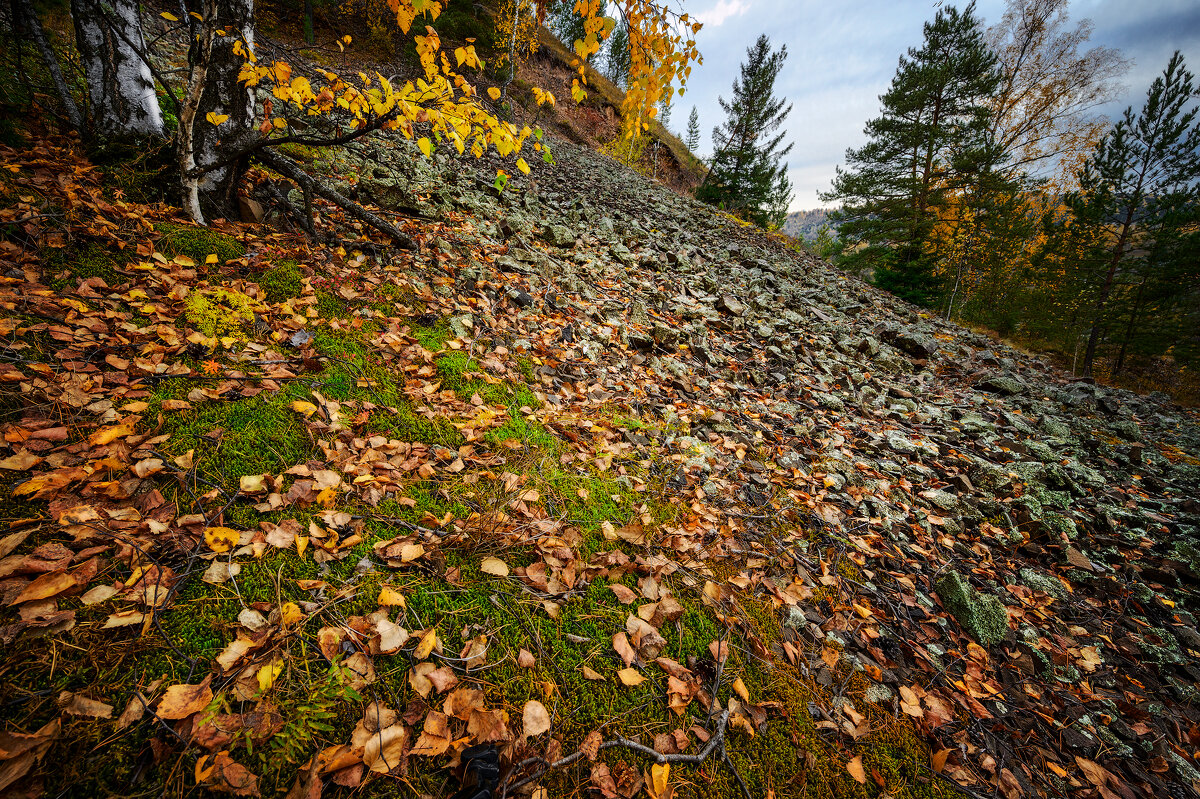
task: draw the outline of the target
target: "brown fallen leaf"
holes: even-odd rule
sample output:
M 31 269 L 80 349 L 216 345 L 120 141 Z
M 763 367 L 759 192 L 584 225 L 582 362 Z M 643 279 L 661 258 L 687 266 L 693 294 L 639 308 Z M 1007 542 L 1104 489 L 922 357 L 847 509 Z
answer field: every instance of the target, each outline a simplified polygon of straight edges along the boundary
M 204 764 L 205 779 L 201 782 L 209 789 L 221 793 L 227 793 L 235 796 L 250 797 L 260 797 L 257 776 L 235 761 L 225 752 L 219 752 Z M 201 762 L 197 762 L 197 774 L 201 769 Z
M 57 596 L 77 586 L 75 578 L 63 570 L 58 570 L 41 575 L 26 586 L 16 598 L 11 601 L 9 605 L 17 605 L 22 603 L 47 599 Z
M 594 762 L 598 755 L 600 746 L 603 740 L 599 731 L 592 730 L 585 738 L 579 747 L 579 751 L 583 752 L 588 759 Z
M 552 725 L 547 709 L 539 700 L 530 700 L 525 703 L 522 714 L 522 727 L 525 737 L 534 737 L 548 731 Z
M 24 733 L 17 731 L 0 731 L 0 752 L 4 753 L 3 760 L 0 760 L 0 792 L 4 791 L 10 786 L 25 776 L 42 757 L 48 752 L 61 731 L 61 718 L 56 718 L 33 733 Z
M 636 657 L 636 655 L 625 632 L 621 632 L 614 635 L 612 641 L 614 649 L 622 659 L 627 667 L 631 666 Z
M 492 557 L 485 557 L 481 562 L 480 567 L 480 571 L 487 574 L 499 577 L 507 577 L 510 572 L 508 565 L 498 558 Z
M 630 604 L 638 598 L 639 594 L 626 586 L 617 583 L 613 583 L 608 586 L 620 603 L 626 605 Z
M 867 783 L 867 776 L 863 765 L 861 755 L 849 760 L 846 766 L 847 770 L 854 779 L 861 784 Z
M 948 757 L 951 752 L 951 749 L 941 749 L 936 752 L 931 754 L 931 764 L 932 770 L 936 773 L 941 773 L 945 767 Z
M 111 718 L 114 709 L 112 705 L 64 690 L 58 697 L 58 705 L 68 714 L 93 718 L 106 719 Z
M 532 654 L 527 649 L 521 648 L 517 657 L 517 665 L 523 668 L 531 668 L 536 664 L 536 660 Z
M 213 695 L 210 685 L 212 676 L 208 675 L 200 684 L 177 684 L 167 688 L 156 710 L 156 714 L 161 718 L 167 720 L 176 720 L 184 718 L 204 709 L 212 699 Z

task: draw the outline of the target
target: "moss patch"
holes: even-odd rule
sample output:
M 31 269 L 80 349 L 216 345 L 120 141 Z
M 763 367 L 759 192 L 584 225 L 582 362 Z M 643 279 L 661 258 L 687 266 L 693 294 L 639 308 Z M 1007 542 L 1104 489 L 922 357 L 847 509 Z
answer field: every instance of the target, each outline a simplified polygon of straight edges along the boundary
M 161 223 L 154 226 L 161 235 L 156 243 L 157 249 L 164 254 L 171 257 L 181 255 L 189 257 L 199 266 L 204 265 L 209 255 L 216 255 L 218 265 L 245 255 L 245 249 L 242 244 L 232 237 L 208 228 L 170 223 Z
M 259 276 L 256 281 L 263 293 L 264 298 L 270 303 L 281 303 L 293 298 L 300 296 L 303 289 L 303 274 L 298 264 L 291 260 L 285 260 L 277 263 Z
M 1008 630 L 1007 614 L 1003 604 L 997 597 L 981 593 L 972 588 L 958 572 L 950 571 L 939 580 L 935 589 L 947 609 L 955 618 L 963 629 L 985 647 L 994 645 L 1004 638 Z
M 82 247 L 57 250 L 48 250 L 49 256 L 44 258 L 44 264 L 51 289 L 60 290 L 77 286 L 80 280 L 100 276 L 111 288 L 123 282 L 123 278 L 116 270 L 126 264 L 118 254 L 96 243 L 91 243 Z

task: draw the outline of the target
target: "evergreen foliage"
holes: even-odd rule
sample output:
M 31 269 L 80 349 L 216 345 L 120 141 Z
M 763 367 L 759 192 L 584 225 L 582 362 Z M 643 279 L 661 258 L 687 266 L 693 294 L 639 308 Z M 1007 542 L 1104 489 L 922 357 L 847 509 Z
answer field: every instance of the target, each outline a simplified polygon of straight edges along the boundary
M 1200 128 L 1194 78 L 1177 50 L 1161 75 L 1149 88 L 1144 106 L 1138 115 L 1129 106 L 1079 173 L 1080 189 L 1067 197 L 1070 214 L 1062 224 L 1089 244 L 1071 264 L 1089 286 L 1088 339 L 1082 370 L 1089 375 L 1102 336 L 1120 337 L 1120 363 L 1145 314 L 1154 313 L 1160 330 L 1171 329 L 1194 348 L 1198 344 L 1195 324 L 1200 296 L 1200 269 L 1195 258 L 1200 243 Z
M 713 130 L 714 153 L 710 170 L 704 182 L 697 190 L 698 199 L 742 215 L 762 227 L 777 228 L 783 224 L 791 194 L 785 158 L 793 145 L 782 146 L 786 131 L 777 132 L 793 107 L 774 95 L 774 85 L 787 57 L 786 45 L 772 53 L 769 39 L 764 33 L 747 52 L 747 61 L 741 65 L 739 78 L 734 81 L 732 100 L 719 99 L 720 106 L 727 115 L 726 121 Z
M 700 143 L 700 132 L 698 116 L 698 112 L 695 106 L 693 106 L 689 115 L 686 134 L 685 143 L 689 150 L 694 156 Z
M 626 23 L 622 19 L 614 29 L 612 34 L 607 41 L 607 49 L 603 73 L 608 78 L 615 84 L 623 88 L 627 86 L 628 76 L 632 61 L 630 51 L 629 31 Z
M 976 190 L 980 204 L 995 190 L 993 171 L 1006 156 L 988 136 L 991 116 L 990 101 L 1001 80 L 996 56 L 988 50 L 973 4 L 962 12 L 952 6 L 939 9 L 933 21 L 925 23 L 923 44 L 902 56 L 890 89 L 881 97 L 883 114 L 866 125 L 867 144 L 847 152 L 847 169 L 839 169 L 832 188 L 822 199 L 841 201 L 842 207 L 833 217 L 844 240 L 859 247 L 846 259 L 853 268 L 874 270 L 876 284 L 910 301 L 928 305 L 938 296 L 940 287 L 935 274 L 941 243 L 935 233 L 940 217 L 963 190 Z

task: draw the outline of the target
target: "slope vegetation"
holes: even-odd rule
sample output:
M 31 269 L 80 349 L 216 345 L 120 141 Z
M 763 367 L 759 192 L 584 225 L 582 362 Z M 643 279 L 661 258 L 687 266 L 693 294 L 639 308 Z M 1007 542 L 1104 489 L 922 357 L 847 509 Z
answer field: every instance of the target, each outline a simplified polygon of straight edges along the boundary
M 32 130 L 29 147 L 0 149 L 0 304 L 0 463 L 7 530 L 1 539 L 0 788 L 29 795 L 190 794 L 445 796 L 476 780 L 507 796 L 1187 796 L 1196 790 L 1196 583 L 1200 570 L 1200 435 L 1195 418 L 1167 401 L 1070 381 L 1029 356 L 918 312 L 755 229 L 677 195 L 591 150 L 556 141 L 556 161 L 492 189 L 495 166 L 382 140 L 315 158 L 311 166 L 363 201 L 402 210 L 417 252 L 394 252 L 326 207 L 321 222 L 340 239 L 319 245 L 266 224 L 193 229 L 163 205 L 134 204 L 68 140 Z

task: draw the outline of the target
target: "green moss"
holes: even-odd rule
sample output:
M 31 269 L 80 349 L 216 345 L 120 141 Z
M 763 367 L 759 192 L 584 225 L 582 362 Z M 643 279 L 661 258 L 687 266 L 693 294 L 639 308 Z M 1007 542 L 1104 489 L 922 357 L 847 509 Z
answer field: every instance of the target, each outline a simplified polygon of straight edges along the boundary
M 245 248 L 235 238 L 208 228 L 170 223 L 158 223 L 154 228 L 161 234 L 156 243 L 157 249 L 167 256 L 183 255 L 189 257 L 199 266 L 204 265 L 209 255 L 216 254 L 218 265 L 245 255 Z
M 236 333 L 241 327 L 254 321 L 254 314 L 261 306 L 252 298 L 240 292 L 223 288 L 194 290 L 189 293 L 184 302 L 186 320 L 198 331 L 209 337 L 224 337 Z
M 93 277 L 100 277 L 112 288 L 123 282 L 123 277 L 115 270 L 125 265 L 127 261 L 123 256 L 95 243 L 91 243 L 81 248 L 51 249 L 43 249 L 43 260 L 49 280 L 49 286 L 57 291 L 77 286 L 80 280 Z
M 978 592 L 957 572 L 951 570 L 938 581 L 935 590 L 948 610 L 955 618 L 963 629 L 985 647 L 993 645 L 1004 638 L 1008 630 L 1007 614 L 1003 603 L 996 597 Z
M 298 264 L 292 260 L 285 260 L 277 263 L 258 277 L 256 281 L 262 290 L 266 300 L 272 303 L 281 303 L 293 298 L 300 296 L 303 289 L 303 274 Z
M 307 386 L 290 382 L 277 394 L 264 392 L 254 397 L 231 401 L 215 401 L 196 404 L 190 410 L 163 414 L 163 429 L 170 437 L 164 446 L 171 454 L 182 454 L 194 449 L 198 473 L 206 479 L 231 491 L 237 491 L 240 476 L 266 473 L 278 474 L 291 466 L 305 462 L 317 452 L 301 417 L 289 407 L 291 402 L 307 397 Z M 157 414 L 162 399 L 183 399 L 194 385 L 188 381 L 165 381 L 150 398 L 150 414 Z
M 411 329 L 412 336 L 428 351 L 435 352 L 441 350 L 452 336 L 448 320 L 442 319 L 431 325 L 414 325 Z
M 348 308 L 345 302 L 334 294 L 330 292 L 321 290 L 317 292 L 317 303 L 316 307 L 320 318 L 323 319 L 346 318 L 348 315 Z

